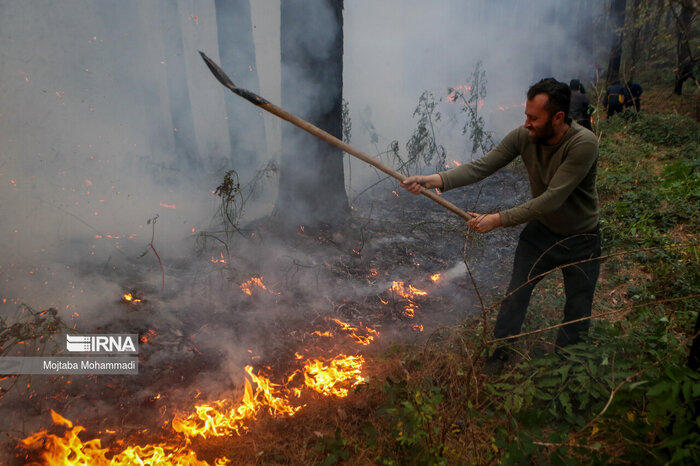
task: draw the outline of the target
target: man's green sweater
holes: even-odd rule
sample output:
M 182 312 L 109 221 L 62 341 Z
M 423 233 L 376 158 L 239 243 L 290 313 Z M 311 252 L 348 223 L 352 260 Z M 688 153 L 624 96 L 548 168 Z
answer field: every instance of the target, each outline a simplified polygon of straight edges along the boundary
M 523 127 L 513 130 L 491 151 L 483 157 L 471 163 L 440 173 L 444 185 L 443 191 L 474 183 L 485 178 L 506 165 L 520 155 L 527 170 L 533 198 L 524 204 L 499 212 L 503 226 L 513 226 L 537 219 L 553 232 L 564 235 L 590 232 L 598 226 L 599 214 L 596 186 L 596 164 L 598 156 L 598 146 L 595 134 L 572 121 L 571 127 L 556 145 L 548 146 L 532 142 L 528 130 Z

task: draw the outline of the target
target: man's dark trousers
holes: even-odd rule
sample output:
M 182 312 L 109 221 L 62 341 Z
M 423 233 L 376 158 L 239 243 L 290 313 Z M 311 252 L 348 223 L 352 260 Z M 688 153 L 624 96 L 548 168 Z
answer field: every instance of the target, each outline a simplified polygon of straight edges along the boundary
M 508 290 L 507 297 L 502 304 L 494 330 L 494 337 L 499 338 L 519 334 L 522 326 L 533 289 L 540 278 L 527 282 L 541 274 L 561 266 L 600 256 L 601 250 L 600 232 L 598 228 L 591 232 L 567 236 L 554 233 L 537 221 L 531 221 L 521 233 L 515 256 L 511 281 Z M 563 323 L 590 316 L 594 292 L 600 269 L 599 260 L 594 260 L 562 268 L 566 298 Z M 585 320 L 559 328 L 556 344 L 558 348 L 578 342 L 588 330 L 591 321 Z
M 623 104 L 618 102 L 617 100 L 617 96 L 616 95 L 612 97 L 616 100 L 608 104 L 607 111 L 607 117 L 610 118 L 616 114 L 616 113 L 620 113 L 624 110 L 623 105 Z

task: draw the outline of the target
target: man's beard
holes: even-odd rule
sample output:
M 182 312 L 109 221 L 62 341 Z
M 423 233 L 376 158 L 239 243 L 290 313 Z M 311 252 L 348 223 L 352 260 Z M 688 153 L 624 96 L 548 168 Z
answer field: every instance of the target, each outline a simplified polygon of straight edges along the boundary
M 550 117 L 547 122 L 545 126 L 539 129 L 535 129 L 535 134 L 530 136 L 533 143 L 543 144 L 550 140 L 555 135 L 555 131 L 552 122 L 552 118 Z

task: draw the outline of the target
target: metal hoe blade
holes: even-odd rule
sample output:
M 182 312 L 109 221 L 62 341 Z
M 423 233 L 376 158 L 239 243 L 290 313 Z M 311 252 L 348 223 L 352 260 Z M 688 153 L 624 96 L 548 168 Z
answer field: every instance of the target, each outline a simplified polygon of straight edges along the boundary
M 232 90 L 236 89 L 235 85 L 232 81 L 220 67 L 204 53 L 200 50 L 199 52 L 208 67 L 218 81 L 226 87 Z

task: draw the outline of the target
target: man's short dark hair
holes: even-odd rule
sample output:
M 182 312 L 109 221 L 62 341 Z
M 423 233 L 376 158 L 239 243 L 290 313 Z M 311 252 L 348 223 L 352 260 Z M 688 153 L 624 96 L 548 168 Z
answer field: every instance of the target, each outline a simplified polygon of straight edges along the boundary
M 565 118 L 568 118 L 571 96 L 571 88 L 565 83 L 560 82 L 553 78 L 545 78 L 530 87 L 527 93 L 527 99 L 532 100 L 536 95 L 543 94 L 548 95 L 548 100 L 544 107 L 551 117 L 560 111 L 564 112 Z

